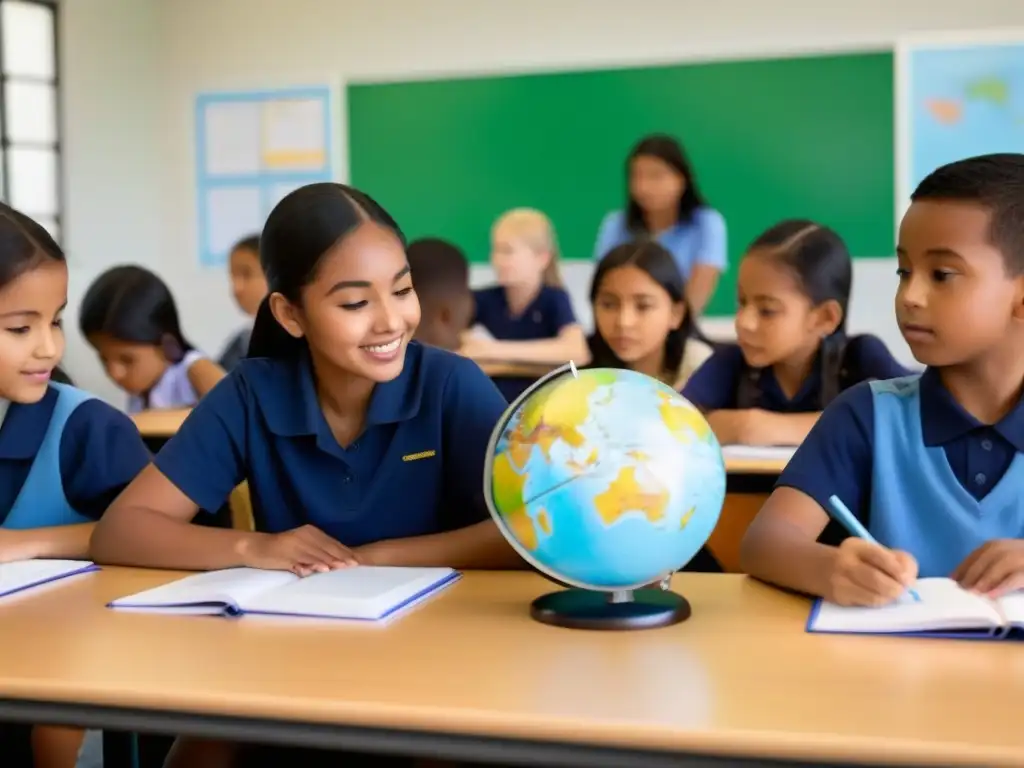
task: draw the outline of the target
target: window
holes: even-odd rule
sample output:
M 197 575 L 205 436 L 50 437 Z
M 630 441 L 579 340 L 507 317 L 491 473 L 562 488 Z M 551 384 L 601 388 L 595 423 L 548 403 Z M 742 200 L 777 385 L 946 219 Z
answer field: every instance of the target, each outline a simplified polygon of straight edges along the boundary
M 0 197 L 11 205 L 37 221 L 60 242 L 62 225 L 61 142 L 58 65 L 56 0 L 0 0 Z

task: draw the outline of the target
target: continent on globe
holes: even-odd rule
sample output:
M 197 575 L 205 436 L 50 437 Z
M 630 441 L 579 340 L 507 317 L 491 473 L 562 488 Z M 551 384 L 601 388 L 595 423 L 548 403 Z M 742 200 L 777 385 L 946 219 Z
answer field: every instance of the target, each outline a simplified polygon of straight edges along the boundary
M 952 99 L 928 99 L 925 104 L 929 112 L 936 121 L 944 125 L 952 125 L 958 123 L 962 116 L 962 106 L 959 101 Z
M 1006 106 L 1009 101 L 1009 85 L 1006 80 L 998 77 L 991 76 L 977 79 L 967 84 L 965 91 L 967 98 L 982 101 L 988 101 L 1000 107 Z
M 666 427 L 675 438 L 685 443 L 690 442 L 694 434 L 699 440 L 706 440 L 711 432 L 710 426 L 699 411 L 672 397 L 668 392 L 658 392 L 659 412 Z
M 641 512 L 650 523 L 660 523 L 664 517 L 669 499 L 668 491 L 652 478 L 644 485 L 636 478 L 636 466 L 623 466 L 606 490 L 594 498 L 595 507 L 603 523 L 609 525 L 615 524 L 624 513 L 635 511 Z

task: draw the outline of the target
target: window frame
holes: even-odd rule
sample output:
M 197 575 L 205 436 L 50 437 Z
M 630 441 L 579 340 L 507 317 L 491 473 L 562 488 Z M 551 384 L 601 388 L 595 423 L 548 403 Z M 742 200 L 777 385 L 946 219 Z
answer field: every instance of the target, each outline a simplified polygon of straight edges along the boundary
M 21 211 L 29 216 L 52 218 L 56 231 L 55 239 L 59 244 L 64 241 L 66 233 L 64 166 L 63 93 L 61 73 L 60 26 L 60 13 L 59 0 L 0 0 L 0 166 L 2 173 L 0 184 L 0 199 L 11 201 L 12 176 L 11 169 L 11 149 L 26 148 L 53 151 L 56 177 L 54 181 L 55 199 L 55 209 L 52 215 L 36 211 Z M 53 18 L 53 79 L 10 74 L 4 64 L 3 35 L 3 6 L 11 1 L 30 5 L 43 6 L 51 11 Z M 43 142 L 18 140 L 13 142 L 10 135 L 10 121 L 7 108 L 8 87 L 11 82 L 52 86 L 54 93 L 54 117 L 55 121 L 54 142 Z

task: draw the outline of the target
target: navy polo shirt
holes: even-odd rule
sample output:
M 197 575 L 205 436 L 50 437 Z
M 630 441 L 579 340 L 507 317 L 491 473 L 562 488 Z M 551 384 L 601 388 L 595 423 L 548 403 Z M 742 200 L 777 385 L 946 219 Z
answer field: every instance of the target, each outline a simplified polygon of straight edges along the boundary
M 82 403 L 70 414 L 62 432 L 59 452 L 60 470 L 65 495 L 71 507 L 84 516 L 98 520 L 116 497 L 150 462 L 151 457 L 130 417 L 99 400 L 89 400 Z M 58 390 L 50 387 L 42 400 L 31 404 L 11 403 L 0 430 L 0 522 L 6 518 L 23 486 L 42 443 L 59 396 Z
M 828 511 L 830 495 L 836 495 L 868 526 L 872 492 L 874 425 L 874 401 L 869 382 L 865 382 L 844 392 L 826 408 L 779 478 L 777 485 L 795 488 L 812 497 Z M 920 378 L 920 398 L 922 437 L 926 446 L 942 447 L 952 472 L 962 487 L 978 500 L 983 499 L 997 484 L 1018 452 L 1024 451 L 1024 402 L 1020 403 L 996 424 L 986 425 L 979 422 L 958 403 L 944 386 L 935 369 L 927 369 Z M 914 472 L 913 466 L 893 467 L 893 472 Z
M 734 343 L 722 346 L 698 368 L 685 385 L 682 394 L 692 403 L 706 412 L 736 408 L 740 378 L 747 370 L 740 347 Z M 874 335 L 860 335 L 849 338 L 845 352 L 844 367 L 846 374 L 841 383 L 843 389 L 863 381 L 874 379 L 888 379 L 906 375 L 908 371 L 895 360 L 883 342 Z M 758 375 L 759 398 L 755 407 L 779 413 L 806 413 L 820 411 L 821 383 L 821 361 L 819 356 L 812 371 L 793 398 L 788 398 L 780 386 L 771 367 L 763 368 Z
M 363 434 L 343 449 L 331 433 L 316 396 L 314 374 L 307 354 L 297 359 L 245 359 L 202 400 L 155 458 L 156 467 L 201 509 L 220 509 L 237 483 L 248 480 L 257 530 L 276 533 L 310 523 L 349 547 L 382 540 L 428 534 L 464 527 L 489 517 L 483 498 L 483 469 L 487 442 L 507 403 L 475 362 L 440 349 L 409 343 L 403 371 L 395 380 L 376 385 L 370 400 Z
M 523 312 L 516 316 L 510 312 L 504 287 L 495 286 L 475 291 L 476 310 L 474 324 L 482 324 L 495 339 L 525 341 L 552 338 L 557 336 L 564 328 L 577 322 L 568 293 L 559 287 L 543 286 L 537 296 Z

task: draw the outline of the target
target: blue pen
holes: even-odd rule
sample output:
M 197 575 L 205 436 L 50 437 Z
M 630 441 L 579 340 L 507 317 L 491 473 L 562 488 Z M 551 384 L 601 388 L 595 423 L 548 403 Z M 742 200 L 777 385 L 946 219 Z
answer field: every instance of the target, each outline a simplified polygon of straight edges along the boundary
M 851 534 L 872 543 L 878 544 L 877 541 L 849 509 L 836 495 L 832 495 L 829 500 L 833 511 L 833 517 L 839 521 Z M 915 601 L 920 602 L 920 597 L 915 590 L 911 589 L 907 591 Z

